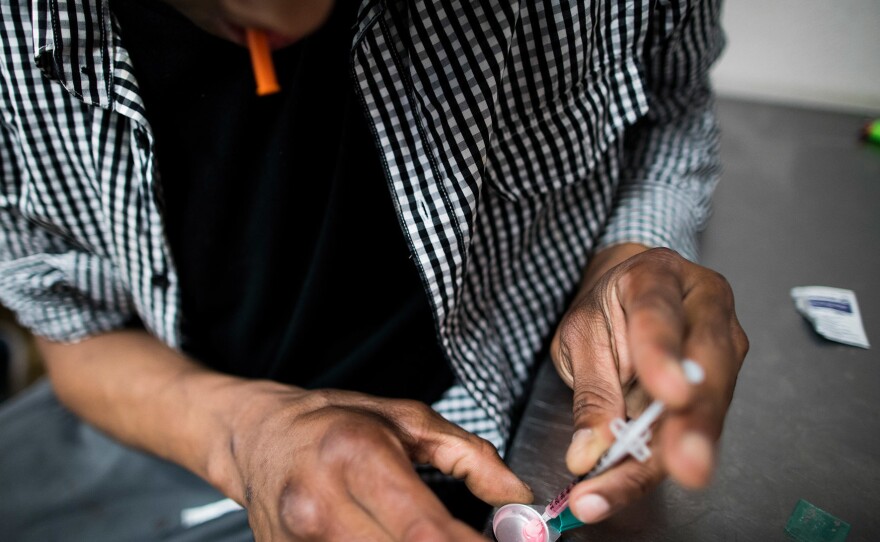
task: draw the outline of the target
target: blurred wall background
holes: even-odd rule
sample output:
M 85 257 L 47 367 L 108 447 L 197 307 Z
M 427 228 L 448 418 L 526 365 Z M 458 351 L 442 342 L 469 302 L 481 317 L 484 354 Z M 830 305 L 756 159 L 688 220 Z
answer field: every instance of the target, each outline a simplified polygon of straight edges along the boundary
M 880 112 L 880 0 L 725 0 L 723 20 L 728 39 L 727 49 L 714 70 L 715 87 L 719 95 L 858 112 Z

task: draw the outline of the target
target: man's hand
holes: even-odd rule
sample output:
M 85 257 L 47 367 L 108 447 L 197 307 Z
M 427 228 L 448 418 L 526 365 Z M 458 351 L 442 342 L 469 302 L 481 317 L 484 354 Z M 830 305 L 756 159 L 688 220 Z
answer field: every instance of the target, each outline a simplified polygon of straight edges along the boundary
M 463 480 L 474 494 L 494 506 L 509 502 L 531 502 L 531 492 L 503 463 L 492 445 L 448 422 L 424 404 L 411 401 L 379 399 L 355 393 L 338 391 L 305 392 L 278 385 L 269 393 L 253 400 L 235 424 L 231 449 L 240 475 L 241 495 L 234 496 L 248 509 L 249 519 L 257 540 L 400 541 L 448 541 L 483 540 L 474 530 L 454 519 L 413 470 L 412 462 L 432 464 L 443 472 Z
M 582 482 L 573 490 L 570 500 L 572 510 L 579 519 L 589 523 L 602 520 L 653 489 L 668 474 L 684 486 L 699 487 L 709 483 L 716 445 L 732 395 L 736 378 L 748 348 L 748 341 L 735 316 L 733 295 L 727 281 L 718 273 L 690 262 L 668 249 L 648 249 L 639 245 L 619 245 L 600 253 L 588 269 L 581 290 L 562 320 L 551 345 L 551 357 L 561 377 L 573 388 L 575 433 L 566 458 L 569 469 L 576 474 L 586 473 L 614 440 L 609 424 L 613 418 L 636 417 L 654 398 L 666 402 L 669 413 L 655 426 L 651 447 L 653 455 L 644 465 L 631 458 L 596 478 Z M 684 357 L 694 360 L 705 369 L 706 380 L 694 388 L 686 382 L 679 363 Z
M 411 401 L 380 399 L 357 393 L 328 390 L 310 391 L 270 381 L 244 379 L 212 371 L 183 356 L 144 331 L 119 331 L 99 335 L 70 345 L 38 340 L 55 390 L 62 402 L 86 420 L 118 440 L 174 462 L 194 472 L 248 509 L 250 523 L 258 540 L 431 541 L 482 540 L 477 533 L 451 517 L 440 502 L 416 474 L 412 463 L 429 463 L 448 474 L 464 480 L 475 495 L 493 505 L 532 501 L 531 491 L 506 467 L 491 444 L 450 423 L 424 404 Z

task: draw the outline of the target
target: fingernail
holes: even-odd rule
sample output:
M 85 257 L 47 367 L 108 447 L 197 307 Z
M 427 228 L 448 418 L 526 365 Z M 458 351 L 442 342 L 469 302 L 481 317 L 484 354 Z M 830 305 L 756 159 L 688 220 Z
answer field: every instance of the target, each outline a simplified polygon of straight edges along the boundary
M 573 434 L 572 441 L 566 455 L 566 462 L 569 468 L 576 473 L 586 470 L 589 466 L 589 462 L 596 460 L 590 458 L 590 451 L 591 445 L 595 440 L 593 437 L 594 431 L 588 427 L 584 429 L 580 429 Z
M 572 439 L 568 452 L 570 455 L 574 454 L 579 455 L 585 452 L 593 438 L 594 431 L 589 428 L 584 429 L 579 429 L 573 434 Z
M 608 501 L 601 496 L 596 494 L 589 494 L 576 501 L 575 506 L 576 516 L 582 521 L 586 523 L 592 523 L 598 521 L 604 517 L 610 509 Z
M 711 464 L 713 453 L 713 448 L 712 444 L 706 436 L 696 432 L 688 432 L 682 438 L 680 445 L 680 449 L 682 454 L 688 462 L 703 467 Z
M 572 444 L 588 441 L 593 432 L 592 428 L 583 428 L 585 429 L 580 429 L 574 432 L 572 436 Z

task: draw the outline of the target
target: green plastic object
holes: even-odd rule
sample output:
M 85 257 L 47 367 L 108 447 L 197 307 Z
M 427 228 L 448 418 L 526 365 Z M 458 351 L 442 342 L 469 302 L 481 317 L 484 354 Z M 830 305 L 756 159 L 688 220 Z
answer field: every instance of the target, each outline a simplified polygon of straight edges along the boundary
M 865 140 L 876 144 L 880 144 L 880 119 L 867 123 L 863 129 L 862 135 Z
M 585 525 L 576 518 L 567 506 L 557 517 L 547 521 L 548 526 L 561 533 Z
M 785 532 L 793 539 L 799 542 L 842 542 L 846 540 L 850 530 L 850 525 L 806 501 L 801 498 L 795 507 L 785 527 Z

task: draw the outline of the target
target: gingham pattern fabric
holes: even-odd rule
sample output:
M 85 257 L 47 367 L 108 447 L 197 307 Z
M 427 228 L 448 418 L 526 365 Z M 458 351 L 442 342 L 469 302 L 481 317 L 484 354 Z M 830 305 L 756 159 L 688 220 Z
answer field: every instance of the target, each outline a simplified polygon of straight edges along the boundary
M 353 73 L 380 148 L 398 215 L 433 308 L 438 338 L 460 382 L 434 406 L 448 418 L 502 446 L 509 434 L 511 414 L 524 394 L 538 353 L 545 347 L 591 253 L 602 247 L 628 241 L 673 248 L 692 259 L 696 257 L 695 235 L 708 219 L 708 200 L 719 173 L 717 132 L 707 71 L 723 47 L 718 0 L 453 1 L 362 0 L 352 46 Z M 87 2 L 2 0 L 0 168 L 0 300 L 37 334 L 59 341 L 71 341 L 119 327 L 136 315 L 152 333 L 174 348 L 181 344 L 178 282 L 165 235 L 151 130 L 140 101 L 135 75 L 105 0 Z

